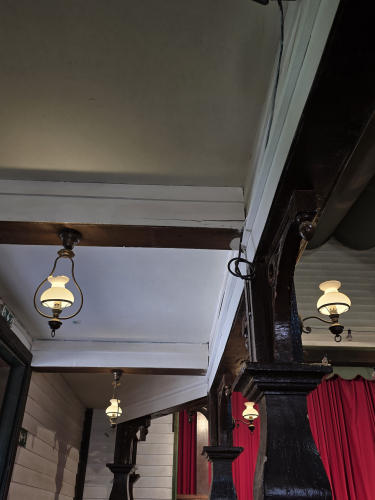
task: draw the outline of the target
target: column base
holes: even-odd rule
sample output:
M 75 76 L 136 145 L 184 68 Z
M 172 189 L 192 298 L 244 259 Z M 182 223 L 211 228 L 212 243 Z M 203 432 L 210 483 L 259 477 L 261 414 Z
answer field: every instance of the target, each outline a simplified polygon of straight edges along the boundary
M 284 500 L 285 498 L 303 500 L 331 500 L 332 496 L 329 482 L 324 467 L 312 436 L 307 413 L 307 395 L 314 390 L 324 376 L 332 371 L 331 366 L 316 364 L 267 364 L 248 363 L 241 371 L 232 387 L 235 391 L 240 392 L 248 399 L 259 404 L 260 414 L 260 443 L 254 482 L 254 500 Z
M 111 471 L 114 475 L 113 485 L 109 500 L 132 500 L 132 492 L 130 486 L 130 475 L 135 472 L 136 468 L 136 464 L 119 464 L 114 463 L 110 464 L 105 464 Z
M 233 481 L 232 470 L 232 462 L 245 450 L 241 447 L 231 447 L 209 446 L 205 446 L 203 449 L 202 454 L 212 465 L 212 478 L 210 490 L 208 499 L 213 500 L 237 500 L 237 496 Z

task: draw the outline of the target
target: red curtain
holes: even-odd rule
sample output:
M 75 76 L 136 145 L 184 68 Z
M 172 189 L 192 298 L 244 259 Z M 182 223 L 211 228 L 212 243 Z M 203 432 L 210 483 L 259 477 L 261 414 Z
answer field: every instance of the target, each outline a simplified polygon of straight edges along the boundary
M 308 396 L 308 414 L 313 435 L 331 484 L 334 500 L 368 500 L 373 498 L 375 489 L 375 384 L 360 377 L 350 381 L 336 377 L 322 383 L 315 391 Z
M 179 425 L 178 448 L 178 463 L 177 486 L 177 494 L 196 494 L 196 434 L 196 415 L 194 415 L 192 423 L 189 423 L 189 418 L 186 411 L 179 412 Z
M 237 494 L 238 500 L 253 500 L 253 480 L 256 464 L 259 445 L 260 431 L 259 418 L 254 421 L 255 429 L 253 436 L 246 425 L 241 423 L 239 428 L 235 428 L 233 432 L 233 446 L 242 446 L 244 449 L 243 453 L 233 462 L 233 479 Z M 234 392 L 232 395 L 232 414 L 234 418 L 243 420 L 242 413 L 245 408 L 244 403 L 248 401 L 241 393 Z M 254 407 L 259 411 L 257 405 Z
M 375 487 L 375 383 L 359 377 L 350 381 L 346 381 L 337 376 L 329 380 L 322 382 L 307 398 L 309 419 L 311 430 L 331 484 L 333 495 L 333 500 L 371 500 Z M 234 446 L 244 446 L 244 451 L 233 465 L 233 474 L 238 500 L 253 500 L 252 490 L 254 474 L 259 443 L 260 422 L 258 418 L 255 422 L 256 428 L 253 437 L 243 423 L 239 429 L 235 429 L 233 436 Z M 233 416 L 237 419 L 242 418 L 242 413 L 246 400 L 240 393 L 233 393 L 232 400 Z

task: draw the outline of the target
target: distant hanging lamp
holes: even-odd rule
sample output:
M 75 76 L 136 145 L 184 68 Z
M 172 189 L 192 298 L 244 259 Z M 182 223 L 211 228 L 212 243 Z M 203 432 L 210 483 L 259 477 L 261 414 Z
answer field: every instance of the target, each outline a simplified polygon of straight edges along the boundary
M 248 427 L 250 431 L 251 435 L 253 435 L 255 429 L 254 420 L 259 417 L 259 413 L 258 412 L 254 407 L 255 402 L 245 402 L 245 409 L 242 414 L 243 418 L 248 421 L 246 422 L 242 420 L 234 420 L 233 424 L 235 428 L 239 428 L 241 422 L 242 423 L 243 423 L 248 426 Z
M 62 240 L 64 248 L 58 251 L 58 256 L 55 261 L 53 268 L 49 276 L 40 284 L 35 293 L 34 298 L 34 306 L 37 312 L 42 316 L 51 320 L 48 323 L 51 329 L 51 336 L 55 337 L 55 331 L 61 327 L 61 320 L 69 319 L 75 316 L 81 311 L 83 304 L 83 295 L 74 275 L 74 263 L 73 258 L 75 255 L 73 251 L 74 246 L 78 244 L 82 238 L 81 233 L 72 229 L 67 229 L 61 232 L 60 237 Z M 53 276 L 57 263 L 62 258 L 70 259 L 72 265 L 71 272 L 73 281 L 77 288 L 80 294 L 80 305 L 77 311 L 69 316 L 59 317 L 63 310 L 73 305 L 74 301 L 74 294 L 64 286 L 69 282 L 69 278 L 65 276 Z M 39 310 L 37 306 L 37 296 L 40 289 L 48 281 L 52 287 L 43 292 L 39 300 L 42 305 L 51 309 L 52 315 L 48 315 Z
M 324 293 L 319 299 L 317 303 L 317 309 L 319 313 L 330 317 L 330 321 L 324 319 L 316 316 L 310 316 L 301 320 L 301 330 L 305 333 L 311 333 L 312 328 L 308 326 L 304 326 L 304 322 L 309 319 L 317 319 L 331 325 L 329 329 L 334 336 L 335 334 L 335 341 L 339 343 L 342 339 L 341 334 L 345 328 L 338 323 L 339 316 L 345 313 L 350 309 L 351 303 L 350 298 L 337 290 L 341 287 L 341 282 L 334 280 L 321 283 L 319 287 Z
M 109 400 L 111 404 L 106 410 L 106 414 L 109 418 L 111 428 L 115 430 L 117 423 L 117 418 L 122 415 L 122 410 L 120 406 L 120 401 L 117 396 L 117 388 L 121 386 L 119 381 L 123 373 L 123 370 L 113 370 L 112 372 L 114 376 L 114 380 L 111 384 L 114 386 L 112 399 Z

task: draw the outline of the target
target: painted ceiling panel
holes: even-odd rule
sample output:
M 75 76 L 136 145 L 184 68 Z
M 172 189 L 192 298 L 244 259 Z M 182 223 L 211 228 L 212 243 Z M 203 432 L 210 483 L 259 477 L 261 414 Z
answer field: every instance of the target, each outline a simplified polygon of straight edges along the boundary
M 0 87 L 0 105 L 2 112 L 0 127 L 0 179 L 57 180 L 89 182 L 117 182 L 139 184 L 243 186 L 255 135 L 276 54 L 279 34 L 279 15 L 276 1 L 265 7 L 249 0 L 136 0 L 37 1 L 11 0 L 0 4 L 0 61 L 2 72 Z
M 56 337 L 61 340 L 110 340 L 160 342 L 181 342 L 204 343 L 208 342 L 223 283 L 229 251 L 188 250 L 180 249 L 114 248 L 76 247 L 75 252 L 75 275 L 84 295 L 84 306 L 78 316 L 64 322 Z M 36 288 L 51 272 L 58 248 L 42 246 L 22 246 L 0 245 L 0 296 L 35 339 L 51 338 L 47 320 L 34 311 L 33 298 Z M 67 260 L 60 260 L 55 273 L 71 276 Z M 71 282 L 67 286 L 79 300 L 77 292 Z

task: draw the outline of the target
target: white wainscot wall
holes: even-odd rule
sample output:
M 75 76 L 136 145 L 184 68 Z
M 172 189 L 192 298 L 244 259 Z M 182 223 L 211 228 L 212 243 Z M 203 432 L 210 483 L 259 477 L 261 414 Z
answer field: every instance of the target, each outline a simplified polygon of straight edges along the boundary
M 75 488 L 83 426 L 86 408 L 61 376 L 57 374 L 49 374 L 33 373 L 28 396 L 22 427 L 28 431 L 27 440 L 25 448 L 18 446 L 9 493 L 8 500 L 63 500 L 69 500 L 75 497 Z
M 172 500 L 173 448 L 174 434 L 172 430 L 173 414 L 152 421 L 146 441 L 138 443 L 137 460 L 138 469 L 137 473 L 141 476 L 134 488 L 134 500 Z M 116 433 L 111 430 L 105 412 L 101 410 L 94 410 L 90 442 L 88 462 L 85 481 L 84 500 L 107 500 L 111 492 L 113 481 L 113 475 L 105 464 L 113 462 Z

